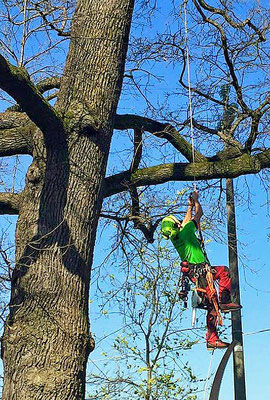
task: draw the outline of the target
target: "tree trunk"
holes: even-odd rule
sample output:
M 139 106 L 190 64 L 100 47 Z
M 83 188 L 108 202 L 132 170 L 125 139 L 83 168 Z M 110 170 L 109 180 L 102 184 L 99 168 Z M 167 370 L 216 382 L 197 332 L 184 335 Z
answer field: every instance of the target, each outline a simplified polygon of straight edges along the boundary
M 2 352 L 5 376 L 3 400 L 47 399 L 76 400 L 85 399 L 85 375 L 88 356 L 93 347 L 89 326 L 88 309 L 90 275 L 98 218 L 102 202 L 101 189 L 105 173 L 113 127 L 113 122 L 121 88 L 133 4 L 133 0 L 112 0 L 86 1 L 79 1 L 73 18 L 71 43 L 57 107 L 63 121 L 63 132 L 55 132 L 56 142 L 45 136 L 37 129 L 34 141 L 34 160 L 28 171 L 26 186 L 22 197 L 16 235 L 16 266 L 12 279 L 12 290 L 9 315 L 2 340 Z

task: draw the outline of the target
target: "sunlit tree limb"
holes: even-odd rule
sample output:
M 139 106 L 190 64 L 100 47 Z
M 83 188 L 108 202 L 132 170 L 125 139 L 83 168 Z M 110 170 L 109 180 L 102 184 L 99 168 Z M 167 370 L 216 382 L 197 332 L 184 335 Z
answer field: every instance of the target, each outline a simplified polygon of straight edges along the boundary
M 9 156 L 21 154 L 32 154 L 32 142 L 33 132 L 35 128 L 35 124 L 29 119 L 25 113 L 9 112 L 0 113 L 0 157 Z
M 39 82 L 36 86 L 40 93 L 44 93 L 49 90 L 56 89 L 60 89 L 61 77 L 57 76 L 53 76 L 45 79 Z
M 54 110 L 37 89 L 30 79 L 25 69 L 11 65 L 1 54 L 0 56 L 0 87 L 5 91 L 20 105 L 22 109 L 30 118 L 42 131 L 47 138 L 51 137 L 51 139 L 57 140 L 56 135 L 63 131 L 62 122 Z
M 227 159 L 214 162 L 210 161 L 194 163 L 170 163 L 137 170 L 133 173 L 126 171 L 106 178 L 104 188 L 104 197 L 108 197 L 114 194 L 122 192 L 133 186 L 144 186 L 161 184 L 171 181 L 184 181 L 203 180 L 208 180 L 220 178 L 234 178 L 242 175 L 255 174 L 266 168 L 270 168 L 270 150 L 267 150 L 252 156 L 247 153 L 233 159 Z
M 21 194 L 9 193 L 0 193 L 0 215 L 6 214 L 11 215 L 17 215 L 19 212 Z

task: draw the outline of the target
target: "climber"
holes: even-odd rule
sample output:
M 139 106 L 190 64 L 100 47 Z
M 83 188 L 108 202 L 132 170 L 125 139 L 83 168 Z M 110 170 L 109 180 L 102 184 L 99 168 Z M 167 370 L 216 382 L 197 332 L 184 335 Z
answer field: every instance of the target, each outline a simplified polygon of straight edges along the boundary
M 216 348 L 220 349 L 228 347 L 229 343 L 224 342 L 219 339 L 217 328 L 217 320 L 218 312 L 213 305 L 213 294 L 206 279 L 206 269 L 209 263 L 206 253 L 204 252 L 201 244 L 195 233 L 199 226 L 201 218 L 203 214 L 202 208 L 198 199 L 199 197 L 198 192 L 195 190 L 188 200 L 188 206 L 186 214 L 183 221 L 178 220 L 175 216 L 169 215 L 162 220 L 161 227 L 161 231 L 163 238 L 171 240 L 181 259 L 182 272 L 187 275 L 193 283 L 199 278 L 200 286 L 204 286 L 198 294 L 204 298 L 204 303 L 207 310 L 207 332 L 206 337 L 207 345 L 207 349 L 211 350 Z M 217 280 L 219 285 L 219 309 L 223 312 L 229 312 L 240 309 L 240 305 L 236 304 L 231 301 L 231 279 L 229 275 L 229 269 L 224 266 L 210 266 L 213 273 L 213 280 Z

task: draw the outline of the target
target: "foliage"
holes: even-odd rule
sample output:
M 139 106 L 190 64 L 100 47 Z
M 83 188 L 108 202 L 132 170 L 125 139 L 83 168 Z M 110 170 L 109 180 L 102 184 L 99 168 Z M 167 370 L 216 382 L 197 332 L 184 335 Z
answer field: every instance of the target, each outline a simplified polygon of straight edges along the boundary
M 192 369 L 187 362 L 185 351 L 191 348 L 198 340 L 190 338 L 189 329 L 183 329 L 183 305 L 178 296 L 180 281 L 180 262 L 170 244 L 159 241 L 161 237 L 157 236 L 155 245 L 149 245 L 139 236 L 132 238 L 131 233 L 125 233 L 121 240 L 121 251 L 116 251 L 107 259 L 103 268 L 108 268 L 108 275 L 104 278 L 104 269 L 95 285 L 97 289 L 96 298 L 100 305 L 100 317 L 106 318 L 105 326 L 114 327 L 108 344 L 107 333 L 103 344 L 102 338 L 97 338 L 98 348 L 102 356 L 97 368 L 91 364 L 91 372 L 88 381 L 89 399 L 115 399 L 120 398 L 149 399 L 197 399 L 196 394 L 198 381 Z M 94 270 L 93 281 L 97 277 L 98 271 Z

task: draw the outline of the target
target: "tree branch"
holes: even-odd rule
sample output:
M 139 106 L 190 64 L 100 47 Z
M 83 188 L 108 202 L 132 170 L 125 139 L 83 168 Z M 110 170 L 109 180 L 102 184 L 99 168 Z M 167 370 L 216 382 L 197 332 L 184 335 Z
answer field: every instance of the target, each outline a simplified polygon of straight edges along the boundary
M 208 180 L 222 178 L 234 178 L 242 175 L 255 174 L 266 168 L 270 167 L 270 149 L 252 156 L 246 153 L 232 159 L 225 159 L 218 161 L 210 161 L 194 163 L 174 163 L 159 165 L 152 167 L 140 169 L 133 173 L 126 171 L 106 178 L 104 183 L 103 196 L 106 197 L 128 190 L 133 186 L 144 186 L 162 184 L 171 181 L 183 181 L 204 180 Z
M 30 80 L 29 76 L 24 68 L 16 67 L 9 64 L 5 58 L 0 54 L 0 87 L 10 95 L 21 106 L 23 111 L 25 111 L 30 118 L 43 132 L 47 140 L 50 138 L 53 143 L 56 140 L 60 140 L 60 135 L 63 131 L 62 121 L 58 116 L 53 108 L 42 96 L 41 94 Z
M 55 77 L 50 77 L 43 80 L 39 82 L 36 86 L 36 87 L 39 91 L 39 92 L 43 94 L 45 92 L 49 90 L 55 89 L 59 89 L 60 87 L 61 81 L 61 77 L 57 76 L 53 76 Z
M 258 129 L 260 121 L 261 116 L 262 115 L 258 114 L 254 117 L 252 118 L 251 129 L 250 134 L 245 144 L 245 148 L 249 150 L 251 150 L 252 147 L 258 135 Z
M 136 129 L 135 127 L 134 132 L 134 143 L 133 158 L 131 164 L 130 169 L 132 172 L 138 169 L 142 156 L 142 135 L 143 131 L 140 129 Z
M 195 93 L 202 97 L 206 98 L 206 99 L 223 106 L 224 104 L 223 102 L 213 97 L 209 94 L 203 92 L 196 88 L 192 87 L 190 87 L 191 92 Z M 185 50 L 180 47 L 179 48 L 182 53 L 183 59 L 183 65 L 179 80 L 179 83 L 187 90 L 189 90 L 189 86 L 188 85 L 184 83 L 184 76 L 186 68 L 186 59 Z
M 131 219 L 133 220 L 134 226 L 135 229 L 139 229 L 142 232 L 146 239 L 148 243 L 153 243 L 154 241 L 154 233 L 157 227 L 157 223 L 153 225 L 151 219 L 147 225 L 146 222 L 146 218 L 143 218 L 140 212 L 140 206 L 139 195 L 136 187 L 132 186 L 130 189 L 130 193 L 132 204 L 132 212 Z
M 188 161 L 192 161 L 192 148 L 191 144 L 184 139 L 174 127 L 169 124 L 161 123 L 151 119 L 135 115 L 129 114 L 123 115 L 116 115 L 114 128 L 119 130 L 132 129 L 139 129 L 151 133 L 156 137 L 165 139 L 169 141 Z M 208 159 L 200 153 L 195 150 L 195 161 L 204 161 Z
M 246 25 L 250 27 L 258 36 L 260 41 L 266 41 L 265 34 L 261 31 L 251 22 L 250 18 L 248 18 L 243 21 L 239 22 L 235 22 L 226 11 L 212 6 L 208 4 L 203 0 L 198 0 L 199 4 L 206 10 L 211 12 L 212 13 L 221 15 L 225 20 L 227 22 L 233 27 L 239 29 L 243 29 Z
M 25 114 L 14 112 L 7 112 L 3 113 L 0 113 L 0 156 L 10 156 L 20 154 L 32 154 L 32 136 L 35 126 L 31 120 Z
M 236 148 L 240 150 L 242 148 L 242 144 L 234 139 L 232 135 L 233 133 L 232 129 L 229 133 L 229 135 L 225 135 L 222 131 L 217 129 L 213 129 L 199 123 L 193 118 L 193 126 L 197 129 L 204 132 L 208 133 L 212 135 L 215 135 L 219 137 L 226 143 L 231 146 Z
M 45 79 L 37 83 L 36 86 L 37 90 L 42 94 L 43 94 L 47 91 L 54 89 L 59 89 L 60 87 L 61 81 L 61 77 L 57 76 L 46 78 Z M 6 111 L 13 111 L 22 112 L 22 108 L 19 104 L 15 104 L 7 109 Z M 58 91 L 57 91 L 52 94 L 44 98 L 48 102 L 54 98 L 57 97 Z
M 0 193 L 0 215 L 6 214 L 11 215 L 15 215 L 19 214 L 19 213 L 21 194 L 9 193 L 5 192 L 7 193 Z
M 243 98 L 242 90 L 239 84 L 238 79 L 236 75 L 233 63 L 230 57 L 228 44 L 226 35 L 221 25 L 214 20 L 206 16 L 197 2 L 197 0 L 193 0 L 193 2 L 204 22 L 206 22 L 212 25 L 219 31 L 221 39 L 222 47 L 223 52 L 225 60 L 229 69 L 230 75 L 232 79 L 232 85 L 233 85 L 237 95 L 238 102 L 244 111 L 245 113 L 252 114 L 252 112 L 249 108 L 245 102 Z M 199 4 L 200 3 L 202 1 L 198 0 Z
M 47 15 L 41 10 L 38 4 L 37 4 L 34 6 L 37 11 L 43 20 L 46 26 L 48 26 L 53 30 L 55 30 L 58 34 L 58 36 L 63 36 L 70 37 L 70 31 L 63 32 L 66 24 L 67 19 L 67 17 L 65 22 L 64 20 L 62 26 L 60 29 L 47 19 Z

